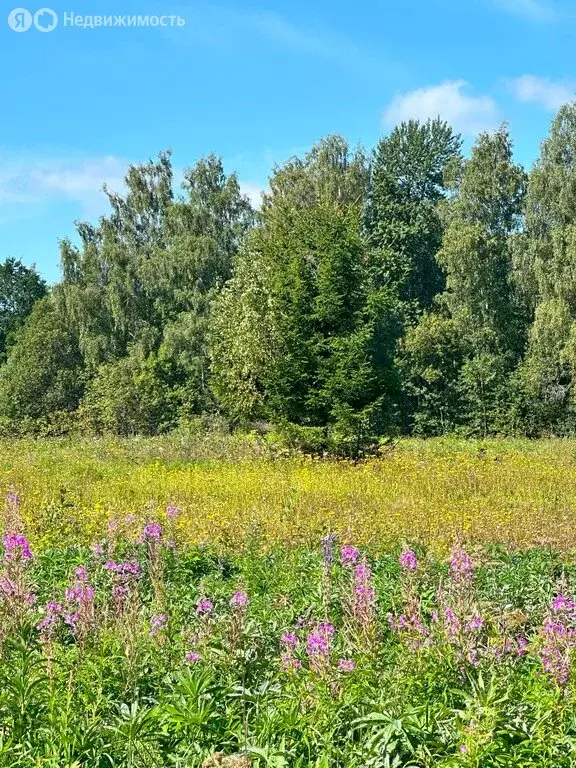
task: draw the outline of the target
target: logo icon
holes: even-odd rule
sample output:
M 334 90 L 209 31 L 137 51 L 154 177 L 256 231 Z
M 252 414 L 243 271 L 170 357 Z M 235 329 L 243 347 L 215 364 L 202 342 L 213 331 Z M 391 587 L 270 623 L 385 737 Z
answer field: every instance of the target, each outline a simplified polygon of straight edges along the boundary
M 41 32 L 50 32 L 54 30 L 58 23 L 58 16 L 51 8 L 40 8 L 34 15 L 34 24 L 37 30 Z
M 32 15 L 26 8 L 16 8 L 11 11 L 8 16 L 8 24 L 11 29 L 16 32 L 24 32 L 28 30 L 32 23 Z

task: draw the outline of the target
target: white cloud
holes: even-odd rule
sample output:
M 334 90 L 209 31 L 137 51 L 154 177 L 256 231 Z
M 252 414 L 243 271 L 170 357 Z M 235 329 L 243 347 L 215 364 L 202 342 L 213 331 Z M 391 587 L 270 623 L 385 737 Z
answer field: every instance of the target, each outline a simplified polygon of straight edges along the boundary
M 563 105 L 572 101 L 576 98 L 576 82 L 562 81 L 555 81 L 549 78 L 530 75 L 525 75 L 509 81 L 508 85 L 518 100 L 522 102 L 533 102 L 550 111 L 555 111 Z
M 2 172 L 0 176 L 0 208 L 9 205 L 12 210 L 22 206 L 30 207 L 37 204 L 70 201 L 78 203 L 82 210 L 82 215 L 90 218 L 99 216 L 107 210 L 107 201 L 102 189 L 104 184 L 114 191 L 122 191 L 127 162 L 114 156 L 98 158 L 41 158 L 25 157 L 18 160 L 10 159 L 1 162 Z
M 390 125 L 395 125 L 405 120 L 412 119 L 425 120 L 429 118 L 433 119 L 439 116 L 450 124 L 457 131 L 465 135 L 474 135 L 482 131 L 494 129 L 500 121 L 499 111 L 494 101 L 489 96 L 470 96 L 465 93 L 465 88 L 469 85 L 463 80 L 448 81 L 439 85 L 419 89 L 396 96 L 386 110 L 384 116 L 385 122 Z
M 240 181 L 240 190 L 242 194 L 247 196 L 252 204 L 253 208 L 258 209 L 262 206 L 262 196 L 266 190 L 260 185 L 249 182 Z
M 497 0 L 498 6 L 514 14 L 539 22 L 551 22 L 559 19 L 559 13 L 552 5 L 541 0 Z

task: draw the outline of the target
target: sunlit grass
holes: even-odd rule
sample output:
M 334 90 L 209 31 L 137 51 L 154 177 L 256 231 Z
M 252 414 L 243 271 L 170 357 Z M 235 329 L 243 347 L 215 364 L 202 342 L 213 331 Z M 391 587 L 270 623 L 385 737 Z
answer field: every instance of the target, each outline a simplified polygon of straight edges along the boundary
M 446 549 L 457 535 L 467 540 L 524 547 L 540 543 L 566 550 L 576 545 L 576 441 L 506 441 L 406 440 L 383 452 L 382 457 L 359 464 L 303 458 L 273 458 L 262 450 L 230 448 L 230 459 L 219 449 L 211 460 L 209 450 L 188 446 L 185 441 L 166 438 L 158 440 L 13 442 L 0 444 L 0 490 L 15 488 L 22 498 L 22 511 L 28 532 L 37 547 L 90 541 L 105 531 L 108 520 L 136 513 L 141 519 L 161 514 L 166 504 L 173 501 L 182 509 L 179 536 L 188 543 L 216 543 L 235 546 L 257 536 L 262 542 L 302 542 L 316 537 L 330 528 L 358 543 L 378 548 L 402 539 L 422 542 L 436 549 Z

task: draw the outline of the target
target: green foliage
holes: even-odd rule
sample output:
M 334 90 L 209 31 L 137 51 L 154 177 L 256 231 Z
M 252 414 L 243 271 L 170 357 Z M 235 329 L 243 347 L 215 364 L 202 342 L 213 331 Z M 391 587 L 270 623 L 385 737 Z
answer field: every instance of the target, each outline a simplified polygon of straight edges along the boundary
M 33 589 L 38 601 L 1 599 L 0 611 L 3 645 L 0 660 L 0 768 L 63 768 L 244 767 L 363 768 L 367 766 L 521 768 L 532 766 L 571 768 L 576 753 L 574 668 L 569 655 L 558 666 L 546 664 L 545 629 L 559 585 L 555 577 L 561 569 L 563 595 L 573 595 L 575 574 L 573 561 L 541 548 L 524 552 L 478 551 L 464 582 L 445 563 L 419 548 L 414 570 L 399 566 L 399 548 L 381 553 L 359 553 L 372 608 L 369 614 L 358 613 L 357 567 L 340 561 L 340 548 L 328 538 L 321 548 L 274 548 L 262 552 L 258 540 L 228 556 L 218 551 L 167 546 L 167 532 L 177 522 L 163 519 L 164 532 L 157 540 L 140 540 L 141 528 L 131 523 L 108 538 L 104 558 L 77 547 L 63 547 L 27 561 L 11 561 L 22 587 Z M 119 574 L 108 566 L 113 562 L 138 564 L 141 574 L 125 581 L 130 599 L 118 597 Z M 325 650 L 314 653 L 310 637 L 323 632 L 327 622 Z M 572 626 L 573 618 L 557 610 L 555 625 Z M 244 592 L 248 604 L 234 607 L 232 595 Z M 210 612 L 198 611 L 199 601 L 210 598 Z M 551 642 L 562 648 L 562 631 Z M 457 631 L 446 617 L 452 615 L 458 623 Z M 566 668 L 569 677 L 555 677 Z
M 398 285 L 400 299 L 417 308 L 427 307 L 443 286 L 443 276 L 435 257 L 442 239 L 442 227 L 437 206 L 446 194 L 445 171 L 459 159 L 461 141 L 447 124 L 438 119 L 422 124 L 413 120 L 402 124 L 381 140 L 375 149 L 367 219 L 370 246 L 375 249 L 380 281 Z
M 416 434 L 436 435 L 453 432 L 459 426 L 463 412 L 462 393 L 457 383 L 463 363 L 466 349 L 463 343 L 459 325 L 454 319 L 433 313 L 425 313 L 418 324 L 407 331 L 400 350 L 400 366 L 401 374 L 408 383 L 407 396 L 409 400 L 408 411 L 414 414 L 414 430 Z
M 503 426 L 503 415 L 509 407 L 509 381 L 522 353 L 525 330 L 522 312 L 511 281 L 512 255 L 510 242 L 520 223 L 525 187 L 525 173 L 512 159 L 512 146 L 507 129 L 503 127 L 494 134 L 481 134 L 472 150 L 471 158 L 463 164 L 452 196 L 442 209 L 446 227 L 437 260 L 446 272 L 446 290 L 435 299 L 439 317 L 424 316 L 421 321 L 422 329 L 406 334 L 404 367 L 417 402 L 414 418 L 417 427 L 439 433 L 458 424 L 471 433 L 485 436 Z
M 0 269 L 0 355 L 7 359 L 0 373 L 0 429 L 5 433 L 54 433 L 68 428 L 125 435 L 162 433 L 202 417 L 224 417 L 234 428 L 249 429 L 257 420 L 282 433 L 290 445 L 355 457 L 398 432 L 432 435 L 455 431 L 465 435 L 514 434 L 572 434 L 576 428 L 574 373 L 576 358 L 576 103 L 561 107 L 530 176 L 515 162 L 508 127 L 479 135 L 467 159 L 461 154 L 461 139 L 441 120 L 403 122 L 380 140 L 371 157 L 336 134 L 320 140 L 309 152 L 274 169 L 260 211 L 253 212 L 234 174 L 226 175 L 221 160 L 210 154 L 185 172 L 181 192 L 175 192 L 170 152 L 127 171 L 125 196 L 107 191 L 111 211 L 96 224 L 78 223 L 79 244 L 61 243 L 62 280 L 36 314 L 29 312 L 47 290 L 35 272 L 10 259 Z
M 29 269 L 16 259 L 8 258 L 0 267 L 0 358 L 5 358 L 7 349 L 14 340 L 15 333 L 20 329 L 36 303 L 47 294 L 46 284 L 33 268 Z
M 351 153 L 340 137 L 330 137 L 313 149 L 303 162 L 295 160 L 276 172 L 271 182 L 271 192 L 261 213 L 260 226 L 252 234 L 238 260 L 237 270 L 215 308 L 213 365 L 215 390 L 220 400 L 239 421 L 263 415 L 273 421 L 326 432 L 335 427 L 359 440 L 361 422 L 370 421 L 381 429 L 391 408 L 387 401 L 393 394 L 393 350 L 399 330 L 397 301 L 394 292 L 375 284 L 374 271 L 362 229 L 362 213 L 368 175 L 366 160 L 361 152 Z
M 566 427 L 566 422 L 573 422 L 573 372 L 576 305 L 576 283 L 574 269 L 576 254 L 576 231 L 574 214 L 576 210 L 576 165 L 574 161 L 576 146 L 576 103 L 561 108 L 552 125 L 550 135 L 542 146 L 541 157 L 531 173 L 526 206 L 526 234 L 516 245 L 515 278 L 532 318 L 526 355 L 519 371 L 519 383 L 526 395 L 525 408 L 533 430 L 537 432 L 544 430 L 558 431 Z
M 34 420 L 59 411 L 71 411 L 77 408 L 83 392 L 84 376 L 83 360 L 75 337 L 58 311 L 56 301 L 49 295 L 38 302 L 17 336 L 17 341 L 11 349 L 6 363 L 0 370 L 0 414 L 3 418 L 17 423 L 26 419 Z
M 88 385 L 79 412 L 79 418 L 84 420 L 90 431 L 99 434 L 115 434 L 121 436 L 158 434 L 174 427 L 177 421 L 177 410 L 173 395 L 167 382 L 163 379 L 161 366 L 155 355 L 141 360 L 135 355 L 129 355 L 113 363 L 103 364 Z

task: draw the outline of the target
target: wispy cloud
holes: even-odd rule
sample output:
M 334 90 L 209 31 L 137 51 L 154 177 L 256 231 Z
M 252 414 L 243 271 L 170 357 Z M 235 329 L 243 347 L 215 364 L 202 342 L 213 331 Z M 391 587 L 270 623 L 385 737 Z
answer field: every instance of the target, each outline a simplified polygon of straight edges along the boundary
M 122 191 L 127 161 L 113 156 L 106 156 L 101 158 L 25 157 L 18 159 L 3 159 L 1 164 L 2 170 L 0 174 L 0 212 L 4 213 L 9 207 L 13 215 L 20 218 L 27 209 L 33 216 L 35 205 L 74 202 L 80 206 L 82 216 L 92 218 L 101 215 L 107 208 L 107 200 L 101 189 L 104 184 L 117 191 Z
M 509 88 L 518 100 L 525 103 L 530 102 L 535 103 L 547 110 L 555 111 L 565 104 L 572 101 L 576 98 L 576 81 L 555 81 L 550 78 L 531 75 L 525 75 L 508 81 Z
M 246 10 L 210 4 L 199 4 L 192 9 L 186 8 L 187 31 L 199 44 L 250 47 L 257 46 L 259 41 L 273 44 L 276 48 L 301 56 L 307 56 L 366 70 L 384 62 L 381 53 L 358 45 L 345 35 L 321 22 L 295 22 L 286 16 L 270 10 Z M 183 38 L 174 34 L 173 39 L 182 42 Z M 386 65 L 391 66 L 391 62 L 386 59 Z
M 349 41 L 342 37 L 326 30 L 322 32 L 316 32 L 298 27 L 275 12 L 246 13 L 245 22 L 255 31 L 268 39 L 299 52 L 331 58 L 341 52 L 343 48 L 357 50 Z
M 396 96 L 385 111 L 384 118 L 386 124 L 395 125 L 405 120 L 412 119 L 424 120 L 439 117 L 451 124 L 453 128 L 464 135 L 473 136 L 482 131 L 494 129 L 501 119 L 496 103 L 489 96 L 475 96 L 466 94 L 468 83 L 463 80 L 457 80 L 415 90 Z
M 549 2 L 542 0 L 495 0 L 498 7 L 511 13 L 536 22 L 552 22 L 559 19 L 560 13 L 557 8 Z

